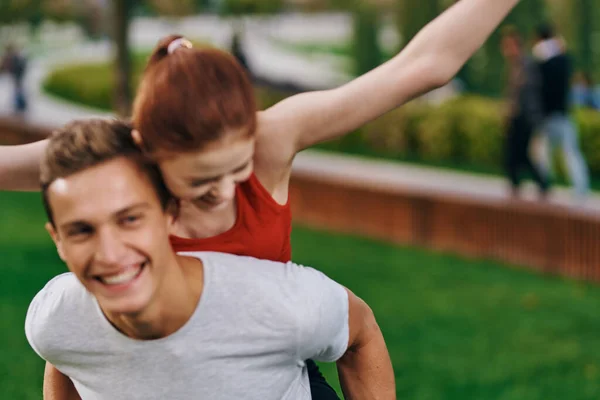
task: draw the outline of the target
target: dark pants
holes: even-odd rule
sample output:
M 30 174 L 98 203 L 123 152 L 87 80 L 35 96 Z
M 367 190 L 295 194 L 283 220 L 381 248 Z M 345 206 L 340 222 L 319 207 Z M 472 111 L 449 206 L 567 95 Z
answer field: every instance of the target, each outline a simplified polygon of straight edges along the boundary
M 529 147 L 534 128 L 527 118 L 520 116 L 514 118 L 510 121 L 506 138 L 505 159 L 507 174 L 514 191 L 518 190 L 521 178 L 521 172 L 524 170 L 530 172 L 534 180 L 544 195 L 548 189 L 548 183 L 539 170 L 533 163 L 529 155 Z
M 23 84 L 19 81 L 15 81 L 14 86 L 14 95 L 13 99 L 14 109 L 15 112 L 20 113 L 27 111 L 27 101 Z
M 329 385 L 319 370 L 319 369 L 315 362 L 311 360 L 307 360 L 306 362 L 310 384 L 311 392 L 311 396 L 313 400 L 339 400 L 337 394 L 333 388 Z

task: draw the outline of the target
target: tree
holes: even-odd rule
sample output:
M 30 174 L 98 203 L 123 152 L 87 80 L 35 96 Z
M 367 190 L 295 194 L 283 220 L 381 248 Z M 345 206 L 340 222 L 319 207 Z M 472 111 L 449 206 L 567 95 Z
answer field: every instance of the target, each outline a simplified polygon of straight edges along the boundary
M 365 5 L 354 7 L 353 14 L 354 27 L 353 32 L 353 45 L 354 73 L 357 75 L 361 75 L 380 65 L 383 57 L 379 44 L 378 37 L 379 28 L 378 21 L 379 14 L 377 9 L 371 6 Z
M 0 3 L 0 23 L 28 22 L 38 14 L 41 6 L 41 0 L 2 0 Z
M 425 25 L 438 16 L 442 9 L 441 0 L 404 0 L 399 3 L 397 20 L 401 39 L 401 46 L 404 47 Z
M 593 39 L 595 24 L 594 5 L 594 1 L 590 0 L 579 0 L 573 2 L 572 5 L 574 7 L 573 14 L 577 22 L 576 29 L 573 36 L 575 40 L 574 47 L 577 64 L 583 71 L 590 73 L 594 70 L 594 62 Z
M 132 96 L 131 79 L 132 65 L 130 57 L 129 40 L 129 28 L 131 20 L 132 11 L 134 4 L 134 0 L 114 0 L 112 5 L 113 9 L 114 25 L 113 30 L 114 38 L 113 38 L 116 56 L 114 74 L 115 72 L 115 108 L 118 114 L 123 117 L 129 116 L 131 111 Z
M 220 13 L 224 15 L 233 15 L 254 14 L 273 13 L 279 11 L 283 8 L 283 0 L 263 0 L 259 1 L 253 0 L 220 0 L 216 2 Z
M 148 0 L 148 5 L 157 13 L 162 16 L 177 17 L 189 15 L 194 13 L 200 6 L 197 1 L 193 0 L 179 0 L 175 1 L 171 0 Z
M 459 75 L 463 80 L 468 90 L 474 92 L 485 95 L 498 96 L 502 94 L 505 83 L 505 63 L 501 51 L 501 30 L 503 26 L 512 25 L 520 32 L 523 37 L 525 46 L 529 46 L 536 26 L 548 17 L 546 0 L 528 0 L 519 3 L 507 17 L 504 23 L 490 37 L 484 45 L 465 66 Z

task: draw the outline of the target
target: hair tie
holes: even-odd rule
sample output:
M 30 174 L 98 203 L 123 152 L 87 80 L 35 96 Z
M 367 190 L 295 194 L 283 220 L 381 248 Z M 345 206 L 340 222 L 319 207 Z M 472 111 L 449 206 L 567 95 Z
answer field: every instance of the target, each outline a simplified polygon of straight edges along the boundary
M 188 40 L 184 38 L 178 38 L 174 40 L 168 45 L 167 51 L 169 55 L 173 53 L 176 50 L 182 47 L 189 48 L 193 48 L 192 43 Z

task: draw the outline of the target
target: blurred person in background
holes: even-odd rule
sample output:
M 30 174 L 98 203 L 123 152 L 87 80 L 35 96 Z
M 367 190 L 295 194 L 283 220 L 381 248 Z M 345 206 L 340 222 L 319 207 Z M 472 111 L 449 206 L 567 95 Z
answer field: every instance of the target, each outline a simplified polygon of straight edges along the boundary
M 519 194 L 522 171 L 529 171 L 538 186 L 542 198 L 546 197 L 549 185 L 547 180 L 532 161 L 529 153 L 532 136 L 542 119 L 542 111 L 540 93 L 540 76 L 536 65 L 532 59 L 526 55 L 520 33 L 513 26 L 508 26 L 503 30 L 501 45 L 503 55 L 507 61 L 508 73 L 507 99 L 508 101 L 505 122 L 506 135 L 505 140 L 505 166 L 511 187 L 511 194 L 516 198 Z
M 533 56 L 539 68 L 541 80 L 541 102 L 543 115 L 540 132 L 543 136 L 540 166 L 547 180 L 552 177 L 552 155 L 556 147 L 561 146 L 570 180 L 574 187 L 576 197 L 580 200 L 586 197 L 589 190 L 589 175 L 587 167 L 579 147 L 577 129 L 570 116 L 570 92 L 572 73 L 572 62 L 566 51 L 564 40 L 556 35 L 554 29 L 550 24 L 545 23 L 537 27 L 536 40 L 533 49 Z
M 6 46 L 4 55 L 0 64 L 0 71 L 8 73 L 13 82 L 13 102 L 14 112 L 17 114 L 22 114 L 26 112 L 28 105 L 24 85 L 24 80 L 27 68 L 27 60 L 23 52 L 18 50 L 15 44 L 10 44 Z

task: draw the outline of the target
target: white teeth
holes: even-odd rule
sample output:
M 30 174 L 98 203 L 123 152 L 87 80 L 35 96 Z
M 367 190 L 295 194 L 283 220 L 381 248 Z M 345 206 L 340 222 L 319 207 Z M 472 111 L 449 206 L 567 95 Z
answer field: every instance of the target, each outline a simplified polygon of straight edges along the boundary
M 133 280 L 138 274 L 142 268 L 142 264 L 136 264 L 138 265 L 128 267 L 120 273 L 115 275 L 107 276 L 100 277 L 100 279 L 104 284 L 111 285 L 125 284 Z

